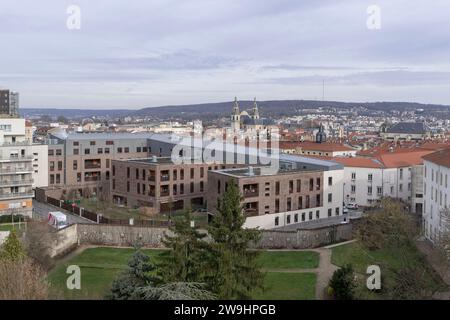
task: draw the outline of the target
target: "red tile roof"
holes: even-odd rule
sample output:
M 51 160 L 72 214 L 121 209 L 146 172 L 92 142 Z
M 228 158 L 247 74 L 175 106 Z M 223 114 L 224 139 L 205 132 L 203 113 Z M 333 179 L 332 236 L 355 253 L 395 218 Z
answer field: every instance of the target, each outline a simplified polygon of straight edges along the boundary
M 436 152 L 428 154 L 423 157 L 424 160 L 429 161 L 438 165 L 444 166 L 448 168 L 450 168 L 450 147 L 446 149 L 440 150 Z
M 342 144 L 336 143 L 318 143 L 306 141 L 302 142 L 298 141 L 280 141 L 279 144 L 280 149 L 292 149 L 299 148 L 305 150 L 321 151 L 328 152 L 345 151 L 349 151 L 356 150 Z

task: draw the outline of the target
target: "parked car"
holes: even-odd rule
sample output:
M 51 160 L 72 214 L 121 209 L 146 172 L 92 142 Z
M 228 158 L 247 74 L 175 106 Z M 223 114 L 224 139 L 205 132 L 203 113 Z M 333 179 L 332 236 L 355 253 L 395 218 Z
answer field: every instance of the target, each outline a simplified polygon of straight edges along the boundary
M 351 210 L 357 210 L 358 208 L 358 204 L 354 203 L 348 203 L 346 207 Z

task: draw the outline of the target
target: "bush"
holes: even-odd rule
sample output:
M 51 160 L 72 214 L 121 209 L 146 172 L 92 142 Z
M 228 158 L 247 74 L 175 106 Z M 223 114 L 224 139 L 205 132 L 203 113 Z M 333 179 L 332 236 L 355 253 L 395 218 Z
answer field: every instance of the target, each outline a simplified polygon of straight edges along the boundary
M 329 287 L 328 292 L 333 294 L 334 298 L 340 300 L 352 300 L 354 297 L 354 291 L 356 287 L 355 276 L 353 268 L 349 263 L 347 265 L 338 270 L 335 271 L 329 283 Z

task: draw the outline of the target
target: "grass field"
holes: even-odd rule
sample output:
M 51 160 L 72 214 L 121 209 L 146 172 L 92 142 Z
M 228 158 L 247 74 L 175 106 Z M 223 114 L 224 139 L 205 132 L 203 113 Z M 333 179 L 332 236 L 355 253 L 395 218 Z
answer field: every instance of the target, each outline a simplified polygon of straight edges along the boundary
M 19 235 L 25 228 L 25 224 L 23 223 L 20 224 L 20 228 L 18 223 L 13 224 L 9 223 L 5 224 L 0 224 L 0 231 L 7 231 L 16 230 L 16 231 Z
M 443 284 L 440 279 L 427 264 L 422 255 L 415 247 L 411 248 L 385 249 L 370 251 L 363 248 L 357 243 L 351 243 L 351 244 L 339 246 L 332 249 L 332 263 L 338 266 L 343 266 L 348 263 L 352 265 L 359 279 L 356 294 L 359 299 L 379 299 L 384 297 L 380 294 L 371 292 L 365 287 L 366 274 L 366 270 L 369 265 L 379 265 L 384 283 L 388 285 L 392 283 L 393 279 L 393 270 L 398 270 L 407 265 L 422 266 L 428 271 L 423 275 L 426 282 L 430 288 L 440 288 Z
M 130 248 L 113 248 L 101 247 L 86 249 L 80 254 L 66 261 L 60 262 L 50 273 L 48 279 L 52 286 L 52 291 L 55 298 L 76 299 L 102 299 L 108 291 L 113 280 L 125 267 L 134 250 Z M 255 292 L 254 299 L 314 299 L 316 275 L 312 273 L 274 272 L 274 269 L 287 269 L 314 268 L 318 263 L 318 258 L 314 252 L 275 251 L 261 253 L 260 262 L 264 269 L 270 269 L 265 278 L 265 284 L 266 290 Z M 70 265 L 78 265 L 81 269 L 81 290 L 66 290 L 66 284 L 67 275 L 66 268 Z M 143 251 L 156 261 L 162 250 L 155 250 L 149 249 Z
M 259 261 L 265 269 L 298 269 L 313 268 L 317 268 L 319 263 L 319 255 L 317 252 L 309 251 L 264 251 L 260 253 Z

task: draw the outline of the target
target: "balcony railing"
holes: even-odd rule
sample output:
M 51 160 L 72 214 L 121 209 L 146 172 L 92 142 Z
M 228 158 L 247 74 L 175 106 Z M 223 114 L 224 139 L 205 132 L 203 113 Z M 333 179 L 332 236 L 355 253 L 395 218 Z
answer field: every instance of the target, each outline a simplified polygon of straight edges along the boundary
M 33 160 L 33 156 L 31 155 L 27 155 L 21 156 L 23 155 L 19 155 L 17 156 L 0 156 L 0 161 L 15 162 L 28 161 Z
M 10 214 L 17 215 L 30 215 L 32 212 L 32 208 L 30 207 L 28 208 L 16 208 L 0 209 L 0 216 L 3 215 L 12 215 Z M 17 223 L 19 222 L 14 222 Z
M 160 194 L 161 197 L 165 196 L 169 196 L 170 195 L 170 191 L 168 190 L 166 191 L 161 191 Z
M 91 177 L 86 176 L 84 179 L 84 180 L 88 182 L 95 181 L 100 181 L 100 177 L 99 176 Z
M 34 195 L 34 193 L 32 192 L 24 192 L 22 193 L 0 193 L 0 199 L 9 199 L 22 198 L 33 197 Z
M 161 175 L 160 180 L 163 181 L 169 181 L 170 180 L 170 176 L 168 175 Z
M 101 164 L 85 164 L 85 169 L 101 169 Z
M 21 172 L 28 173 L 33 172 L 33 170 L 31 167 L 27 167 L 11 168 L 1 168 L 0 166 L 0 175 L 3 174 L 8 174 L 23 173 Z
M 257 190 L 244 190 L 244 197 L 255 197 L 259 196 L 259 191 Z
M 33 180 L 31 179 L 25 179 L 23 180 L 0 180 L 0 186 L 9 186 L 24 185 L 28 185 L 33 183 Z
M 258 216 L 259 212 L 258 214 L 258 209 L 248 208 L 249 209 L 244 209 L 244 212 L 245 216 L 249 217 L 254 216 Z

